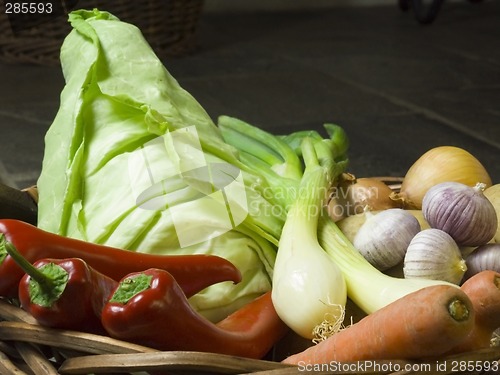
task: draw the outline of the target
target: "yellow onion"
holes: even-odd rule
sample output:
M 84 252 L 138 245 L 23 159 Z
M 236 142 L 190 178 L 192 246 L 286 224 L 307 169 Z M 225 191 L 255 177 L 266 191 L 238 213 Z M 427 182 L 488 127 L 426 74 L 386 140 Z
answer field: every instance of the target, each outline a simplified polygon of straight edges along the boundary
M 500 243 L 500 184 L 496 184 L 484 190 L 484 195 L 493 205 L 495 209 L 497 216 L 498 220 L 498 224 L 495 236 L 494 237 L 494 241 L 498 243 Z
M 332 191 L 327 207 L 328 212 L 331 218 L 335 221 L 341 220 L 343 218 L 362 213 L 366 210 L 375 211 L 379 211 L 394 208 L 401 208 L 401 202 L 391 199 L 391 195 L 393 191 L 390 187 L 378 178 L 357 178 L 353 175 L 348 173 L 344 173 L 341 178 L 338 184 Z
M 487 187 L 492 186 L 492 180 L 484 166 L 471 154 L 467 151 L 461 148 L 453 146 L 438 146 L 424 153 L 408 170 L 403 180 L 399 193 L 393 193 L 391 198 L 402 202 L 404 208 L 413 209 L 421 209 L 423 196 L 433 186 L 443 182 L 458 182 L 470 186 L 474 186 L 478 183 L 483 183 Z

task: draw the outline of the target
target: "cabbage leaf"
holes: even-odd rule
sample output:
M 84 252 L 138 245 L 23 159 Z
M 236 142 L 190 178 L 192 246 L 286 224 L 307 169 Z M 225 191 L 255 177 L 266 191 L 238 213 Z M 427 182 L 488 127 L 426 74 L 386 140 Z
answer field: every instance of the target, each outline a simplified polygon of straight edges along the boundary
M 243 304 L 270 289 L 276 246 L 284 216 L 261 215 L 260 210 L 273 205 L 254 188 L 259 180 L 241 161 L 238 150 L 225 141 L 220 130 L 202 107 L 170 74 L 149 45 L 137 27 L 121 21 L 110 13 L 94 9 L 74 11 L 68 16 L 73 28 L 61 47 L 61 62 L 65 83 L 58 112 L 45 137 L 45 148 L 41 174 L 38 181 L 39 197 L 38 226 L 47 231 L 92 242 L 145 253 L 172 254 L 206 253 L 219 255 L 233 262 L 243 273 L 243 281 L 237 285 L 227 282 L 212 286 L 191 298 L 192 305 L 211 320 L 218 320 Z M 233 175 L 224 168 L 221 173 L 234 182 L 243 178 L 246 202 L 240 202 L 231 212 L 234 226 L 227 231 L 227 222 L 214 214 L 212 204 L 227 204 L 223 194 L 219 194 L 221 200 L 203 206 L 192 203 L 206 196 L 206 180 L 198 173 L 169 173 L 173 171 L 186 171 L 186 162 L 198 165 L 197 171 L 203 170 L 203 160 L 208 165 L 230 165 L 243 175 Z M 215 234 L 199 241 L 181 243 L 181 233 L 187 238 L 203 228 Z M 183 134 L 182 141 L 172 145 L 178 134 Z

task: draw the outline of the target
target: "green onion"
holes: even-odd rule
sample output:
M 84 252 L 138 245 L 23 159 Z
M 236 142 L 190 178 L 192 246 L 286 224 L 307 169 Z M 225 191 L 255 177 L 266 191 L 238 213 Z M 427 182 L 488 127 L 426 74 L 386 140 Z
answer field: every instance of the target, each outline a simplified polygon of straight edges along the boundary
M 342 273 L 338 267 L 320 246 L 317 236 L 317 229 L 319 217 L 323 214 L 323 204 L 328 192 L 332 169 L 330 165 L 320 165 L 312 139 L 305 138 L 302 145 L 302 153 L 305 160 L 306 168 L 300 184 L 297 198 L 290 208 L 280 239 L 277 257 L 274 268 L 272 299 L 277 312 L 281 319 L 298 334 L 303 337 L 312 339 L 315 328 L 331 315 L 336 315 L 339 320 L 346 302 L 346 288 Z

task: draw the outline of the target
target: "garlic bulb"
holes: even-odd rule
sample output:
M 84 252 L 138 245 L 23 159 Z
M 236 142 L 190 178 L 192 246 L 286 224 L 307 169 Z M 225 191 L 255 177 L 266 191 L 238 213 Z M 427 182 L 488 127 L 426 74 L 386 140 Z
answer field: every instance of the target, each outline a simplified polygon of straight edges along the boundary
M 433 186 L 442 182 L 453 181 L 460 182 L 469 186 L 474 186 L 479 180 L 489 186 L 492 184 L 491 178 L 486 170 L 479 160 L 467 151 L 461 148 L 452 146 L 440 146 L 431 149 L 424 153 L 408 170 L 403 180 L 401 188 L 399 193 L 393 193 L 392 198 L 398 200 L 403 200 L 403 208 L 416 209 L 421 209 L 423 196 Z
M 464 279 L 467 279 L 476 274 L 482 271 L 487 270 L 495 271 L 500 273 L 500 244 L 494 243 L 490 243 L 477 247 L 471 254 L 467 256 L 466 260 L 467 270 Z
M 440 229 L 430 228 L 417 233 L 408 246 L 404 260 L 403 273 L 405 278 L 420 278 L 446 281 L 458 285 L 462 279 L 467 269 L 466 263 L 461 254 L 459 247 L 450 235 Z
M 472 187 L 456 182 L 445 182 L 434 186 L 425 194 L 422 204 L 422 211 L 425 218 L 431 227 L 440 229 L 450 234 L 459 246 L 479 246 L 488 242 L 494 237 L 497 229 L 498 221 L 495 209 L 492 204 L 483 194 L 485 184 L 479 183 Z
M 484 194 L 485 196 L 493 205 L 497 214 L 498 224 L 496 233 L 494 237 L 495 242 L 500 243 L 500 184 L 496 184 L 486 189 L 485 188 Z
M 413 237 L 421 230 L 419 222 L 412 214 L 402 209 L 395 208 L 382 211 L 376 214 L 366 213 L 367 219 L 358 231 L 353 240 L 353 244 L 360 252 L 373 266 L 382 271 L 390 268 L 400 263 L 404 258 L 408 246 Z
M 353 215 L 342 219 L 336 222 L 336 223 L 339 228 L 351 243 L 354 243 L 354 238 L 357 233 L 361 227 L 366 221 L 368 216 L 371 214 L 377 214 L 382 211 L 370 211 L 359 214 Z M 413 215 L 418 221 L 420 225 L 421 229 L 426 229 L 430 227 L 424 218 L 421 210 L 404 210 L 404 211 Z

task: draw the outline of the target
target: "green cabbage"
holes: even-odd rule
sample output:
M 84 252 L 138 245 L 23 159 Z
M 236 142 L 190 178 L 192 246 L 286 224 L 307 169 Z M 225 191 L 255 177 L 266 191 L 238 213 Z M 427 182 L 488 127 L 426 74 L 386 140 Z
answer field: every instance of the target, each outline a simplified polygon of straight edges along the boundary
M 62 92 L 59 110 L 45 137 L 45 150 L 41 174 L 38 181 L 39 197 L 38 226 L 47 231 L 88 241 L 145 253 L 174 254 L 206 253 L 219 255 L 233 262 L 243 273 L 243 281 L 237 285 L 227 282 L 212 286 L 190 299 L 193 306 L 212 320 L 218 320 L 244 303 L 270 289 L 277 242 L 286 212 L 276 215 L 263 215 L 261 211 L 273 205 L 262 193 L 262 181 L 241 161 L 238 150 L 225 141 L 220 130 L 202 107 L 169 73 L 136 27 L 121 21 L 108 12 L 80 10 L 69 14 L 73 30 L 66 38 L 61 49 L 61 63 L 66 84 Z M 206 190 L 233 181 L 243 178 L 247 202 L 240 202 L 231 212 L 235 226 L 228 231 L 210 207 L 189 205 L 207 194 Z M 170 177 L 164 172 L 170 168 L 186 172 L 185 163 L 203 161 L 211 165 L 230 165 L 243 173 L 242 177 L 222 168 L 222 173 L 228 179 L 211 184 L 200 174 L 181 173 Z M 179 227 L 189 234 L 189 227 L 195 234 L 202 226 L 219 234 L 191 244 L 181 243 Z M 195 160 L 189 160 L 190 151 L 201 151 L 195 143 L 198 139 L 203 155 L 196 154 Z M 173 145 L 178 130 L 183 134 L 180 144 Z

